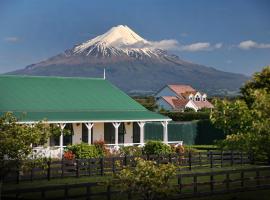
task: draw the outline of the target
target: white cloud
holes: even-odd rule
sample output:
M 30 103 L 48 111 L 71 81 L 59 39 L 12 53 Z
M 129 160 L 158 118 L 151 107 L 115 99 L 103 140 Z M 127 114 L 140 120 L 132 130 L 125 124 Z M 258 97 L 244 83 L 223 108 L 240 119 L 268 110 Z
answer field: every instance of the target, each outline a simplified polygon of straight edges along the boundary
M 150 42 L 150 47 L 153 48 L 158 48 L 166 50 L 175 50 L 177 49 L 179 44 L 177 40 L 169 39 L 169 40 L 153 41 Z
M 217 49 L 218 49 L 222 47 L 224 45 L 221 43 L 217 43 L 213 46 Z
M 270 48 L 270 43 L 266 44 L 268 43 L 258 43 L 254 41 L 250 40 L 245 40 L 247 41 L 243 41 L 239 43 L 238 47 L 241 49 L 248 50 L 254 48 Z
M 19 41 L 19 38 L 18 37 L 10 36 L 12 37 L 8 37 L 4 38 L 4 41 L 12 43 L 15 43 Z
M 210 43 L 206 42 L 200 42 L 191 44 L 187 45 L 184 45 L 179 48 L 183 51 L 191 51 L 189 52 L 202 51 L 206 50 L 210 47 Z
M 141 48 L 160 49 L 166 50 L 183 51 L 193 52 L 202 51 L 209 51 L 217 49 L 219 49 L 224 45 L 221 43 L 212 44 L 208 42 L 199 42 L 185 45 L 181 44 L 176 40 L 172 39 L 166 39 L 168 40 L 154 41 L 147 41 L 147 43 L 143 42 L 138 42 L 134 44 L 130 45 L 121 46 L 121 47 L 132 48 Z
M 209 51 L 217 49 L 219 49 L 224 45 L 221 43 L 217 43 L 213 45 L 212 45 L 208 42 L 197 42 L 199 43 L 195 43 L 187 45 L 180 46 L 180 50 L 183 51 L 195 52 L 200 51 Z

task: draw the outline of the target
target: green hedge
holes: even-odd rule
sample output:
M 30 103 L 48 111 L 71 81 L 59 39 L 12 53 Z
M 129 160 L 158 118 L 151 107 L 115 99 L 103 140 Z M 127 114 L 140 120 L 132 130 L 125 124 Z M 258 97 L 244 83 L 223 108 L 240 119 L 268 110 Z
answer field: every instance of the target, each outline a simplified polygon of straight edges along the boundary
M 161 112 L 160 114 L 170 117 L 173 121 L 184 121 L 201 120 L 205 120 L 209 119 L 210 115 L 210 113 L 208 112 Z
M 224 138 L 224 134 L 221 130 L 217 129 L 211 124 L 210 120 L 198 120 L 200 121 L 180 122 L 170 122 L 168 125 L 168 137 L 169 141 L 183 141 L 185 145 L 194 145 L 194 144 L 198 145 L 205 144 L 203 145 L 210 144 L 208 145 L 213 144 L 215 140 L 225 139 Z M 151 123 L 146 123 L 145 128 L 145 140 L 163 140 L 163 128 L 161 124 L 162 123 L 155 122 Z

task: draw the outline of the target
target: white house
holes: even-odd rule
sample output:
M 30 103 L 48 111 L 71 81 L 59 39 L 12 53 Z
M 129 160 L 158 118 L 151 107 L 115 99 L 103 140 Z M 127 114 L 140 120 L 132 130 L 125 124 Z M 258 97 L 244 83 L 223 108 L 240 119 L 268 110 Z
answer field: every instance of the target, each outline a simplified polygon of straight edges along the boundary
M 112 146 L 139 144 L 144 145 L 144 126 L 146 122 L 161 122 L 164 128 L 163 139 L 163 143 L 168 143 L 168 137 L 167 124 L 171 119 L 162 115 L 149 111 L 113 85 L 105 79 L 97 78 L 78 78 L 56 77 L 45 77 L 23 76 L 0 75 L 0 115 L 6 112 L 13 112 L 18 118 L 20 123 L 28 124 L 30 125 L 38 122 L 44 120 L 49 124 L 58 124 L 62 131 L 60 138 L 50 138 L 47 144 L 47 149 L 52 157 L 62 155 L 63 147 L 69 144 L 77 144 L 83 142 L 91 144 L 97 140 L 104 140 L 107 145 Z M 63 129 L 69 129 L 73 134 L 70 136 L 64 136 Z
M 207 94 L 196 91 L 195 89 L 188 85 L 167 85 L 160 90 L 159 90 L 155 96 L 157 104 L 161 110 L 162 109 L 172 111 L 184 111 L 185 108 L 191 108 L 195 110 L 196 112 L 201 109 L 204 108 L 213 108 L 213 106 L 207 99 Z

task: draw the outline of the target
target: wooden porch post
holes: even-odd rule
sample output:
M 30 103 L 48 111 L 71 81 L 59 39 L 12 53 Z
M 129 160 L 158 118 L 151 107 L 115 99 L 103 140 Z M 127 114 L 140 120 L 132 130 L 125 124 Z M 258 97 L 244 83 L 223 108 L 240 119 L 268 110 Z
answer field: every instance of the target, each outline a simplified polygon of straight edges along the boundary
M 145 122 L 137 122 L 140 128 L 140 145 L 144 145 L 144 128 Z
M 60 126 L 61 131 L 60 140 L 60 154 L 62 158 L 63 152 L 63 131 L 66 125 L 65 123 L 61 123 L 59 124 Z
M 115 129 L 115 144 L 117 148 L 118 146 L 118 129 L 121 123 L 117 122 L 113 122 L 115 123 L 112 123 Z
M 88 144 L 91 145 L 92 143 L 92 139 L 91 141 L 92 135 L 92 128 L 94 125 L 94 123 L 85 123 L 86 126 L 88 130 Z
M 168 121 L 163 121 L 165 122 L 161 122 L 161 123 L 163 127 L 163 142 L 167 144 L 168 144 L 168 131 L 167 124 L 168 126 Z

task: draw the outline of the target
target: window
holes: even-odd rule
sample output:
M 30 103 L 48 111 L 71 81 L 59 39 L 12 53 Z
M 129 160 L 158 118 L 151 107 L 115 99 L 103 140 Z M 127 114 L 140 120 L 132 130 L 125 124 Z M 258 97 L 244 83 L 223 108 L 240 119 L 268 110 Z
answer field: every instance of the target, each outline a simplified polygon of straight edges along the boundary
M 203 97 L 203 101 L 206 101 L 206 99 L 207 98 Z
M 196 96 L 195 99 L 195 101 L 200 101 L 200 97 L 198 96 Z

